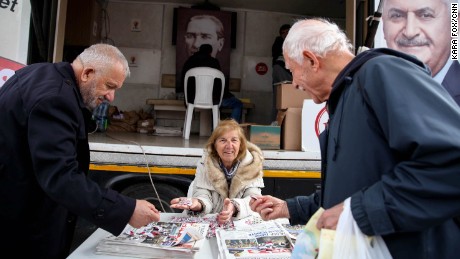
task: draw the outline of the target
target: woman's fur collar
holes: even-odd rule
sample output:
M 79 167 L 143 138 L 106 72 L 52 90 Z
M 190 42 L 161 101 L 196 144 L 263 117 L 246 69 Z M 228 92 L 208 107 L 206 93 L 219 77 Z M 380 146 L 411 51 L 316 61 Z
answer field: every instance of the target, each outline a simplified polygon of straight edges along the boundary
M 263 177 L 263 162 L 264 160 L 262 151 L 259 147 L 247 141 L 247 147 L 248 151 L 239 166 L 230 186 L 230 190 L 229 192 L 226 178 L 219 165 L 219 161 L 213 159 L 208 155 L 205 160 L 205 167 L 208 178 L 218 193 L 224 197 L 234 198 L 241 190 L 259 178 Z

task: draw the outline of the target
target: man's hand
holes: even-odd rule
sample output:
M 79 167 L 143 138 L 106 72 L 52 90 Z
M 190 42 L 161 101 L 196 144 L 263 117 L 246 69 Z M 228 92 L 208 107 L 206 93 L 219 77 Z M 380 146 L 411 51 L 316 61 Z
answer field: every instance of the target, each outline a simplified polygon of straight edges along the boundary
M 251 199 L 250 204 L 251 209 L 259 214 L 263 220 L 270 220 L 280 218 L 288 218 L 290 217 L 286 202 L 273 196 L 267 195 L 265 196 L 259 196 Z
M 160 219 L 160 212 L 156 209 L 154 205 L 149 202 L 145 200 L 136 200 L 136 204 L 134 212 L 129 221 L 129 224 L 133 227 L 138 228 L 146 225 L 154 221 L 159 221 Z
M 329 209 L 324 211 L 318 220 L 316 226 L 319 229 L 325 228 L 327 229 L 336 230 L 337 226 L 341 213 L 343 210 L 344 203 L 343 202 Z

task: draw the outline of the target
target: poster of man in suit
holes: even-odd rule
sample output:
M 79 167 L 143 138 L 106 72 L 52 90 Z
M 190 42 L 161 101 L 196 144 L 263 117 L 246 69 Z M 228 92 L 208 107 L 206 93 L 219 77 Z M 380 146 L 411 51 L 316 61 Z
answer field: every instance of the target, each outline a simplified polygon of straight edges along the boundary
M 453 22 L 457 22 L 457 36 L 458 34 L 458 15 L 452 15 L 452 7 L 456 5 L 458 11 L 458 0 L 383 0 L 382 19 L 382 23 L 376 36 L 375 47 L 389 47 L 415 56 L 430 67 L 434 79 L 443 85 L 460 106 L 460 65 L 458 60 L 452 59 L 451 47 L 453 38 L 451 26 Z M 379 6 L 379 0 L 376 0 L 375 6 Z M 458 35 L 456 38 L 458 43 Z
M 189 8 L 177 8 L 177 15 L 176 58 L 176 92 L 183 92 L 183 83 L 181 80 L 182 69 L 186 60 L 197 51 L 202 44 L 210 44 L 213 48 L 211 55 L 219 60 L 221 69 L 225 76 L 228 83 L 230 72 L 230 59 L 231 43 L 231 12 L 211 10 L 205 10 Z

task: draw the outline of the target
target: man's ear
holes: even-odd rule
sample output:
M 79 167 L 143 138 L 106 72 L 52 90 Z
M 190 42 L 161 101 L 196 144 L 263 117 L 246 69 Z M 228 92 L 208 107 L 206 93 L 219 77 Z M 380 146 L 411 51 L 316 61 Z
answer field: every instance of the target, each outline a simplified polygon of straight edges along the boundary
M 225 41 L 225 40 L 223 37 L 218 40 L 219 42 L 219 46 L 218 51 L 219 53 L 222 49 L 224 45 Z
M 80 78 L 82 82 L 86 82 L 92 78 L 93 76 L 94 78 L 94 72 L 95 72 L 94 68 L 90 67 L 85 67 L 87 68 L 84 68 L 81 74 Z
M 306 64 L 312 67 L 312 68 L 316 70 L 319 66 L 319 61 L 316 55 L 310 51 L 306 50 L 305 49 L 302 53 L 304 57 L 304 59 L 308 62 L 310 62 Z
M 383 32 L 384 40 L 387 41 L 387 34 L 388 34 L 386 29 L 387 29 L 385 25 L 383 24 L 382 23 L 382 28 Z

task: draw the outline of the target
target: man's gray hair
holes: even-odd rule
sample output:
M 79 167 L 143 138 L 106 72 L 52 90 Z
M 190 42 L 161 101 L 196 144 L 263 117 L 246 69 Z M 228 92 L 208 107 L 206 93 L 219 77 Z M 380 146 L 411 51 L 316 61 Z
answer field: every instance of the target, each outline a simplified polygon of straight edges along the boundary
M 297 21 L 291 28 L 283 44 L 283 52 L 287 54 L 289 58 L 302 65 L 303 57 L 302 51 L 308 50 L 321 57 L 325 57 L 329 52 L 336 51 L 348 51 L 353 53 L 353 47 L 346 35 L 336 24 L 322 18 L 314 18 L 310 19 L 305 19 Z
M 118 62 L 122 64 L 125 73 L 125 77 L 129 77 L 130 73 L 128 62 L 125 57 L 117 47 L 108 44 L 104 44 L 100 43 L 101 44 L 94 44 L 87 48 L 77 57 L 84 66 L 90 64 L 101 70 L 104 73 L 106 73 L 108 67 L 112 66 Z

